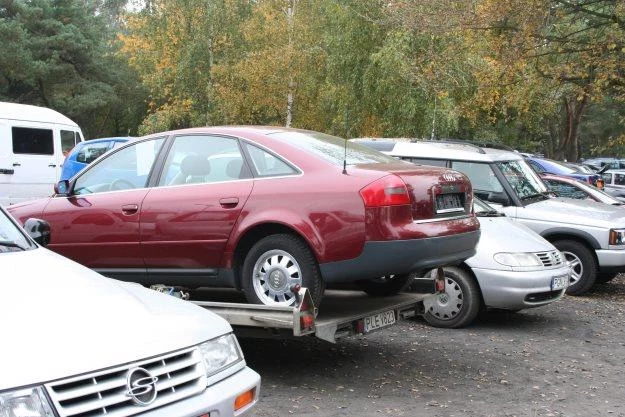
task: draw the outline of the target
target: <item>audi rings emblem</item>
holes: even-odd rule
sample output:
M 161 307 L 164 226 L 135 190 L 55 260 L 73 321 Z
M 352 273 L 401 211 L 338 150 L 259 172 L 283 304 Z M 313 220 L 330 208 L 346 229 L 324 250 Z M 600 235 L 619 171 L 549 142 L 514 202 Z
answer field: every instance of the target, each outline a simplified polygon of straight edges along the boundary
M 135 404 L 142 406 L 146 406 L 154 402 L 157 396 L 156 382 L 159 380 L 148 372 L 145 368 L 137 367 L 128 371 L 127 375 L 126 392 L 126 396 L 130 397 Z
M 458 180 L 458 178 L 455 174 L 451 173 L 444 173 L 443 175 L 443 179 L 444 179 L 447 181 L 454 181 Z

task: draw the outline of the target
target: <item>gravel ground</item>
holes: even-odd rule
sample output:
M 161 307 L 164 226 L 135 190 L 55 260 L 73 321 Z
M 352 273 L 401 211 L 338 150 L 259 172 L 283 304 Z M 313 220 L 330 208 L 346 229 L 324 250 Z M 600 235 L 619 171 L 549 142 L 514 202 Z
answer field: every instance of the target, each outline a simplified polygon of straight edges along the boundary
M 334 345 L 311 338 L 289 341 L 241 339 L 248 365 L 262 375 L 261 397 L 252 416 L 284 416 L 290 414 L 308 416 L 379 416 L 625 416 L 625 276 L 621 275 L 612 282 L 600 285 L 584 297 L 567 297 L 550 305 L 513 314 L 498 312 L 485 313 L 469 328 L 452 330 L 431 328 L 421 320 L 408 320 L 363 337 L 347 338 Z

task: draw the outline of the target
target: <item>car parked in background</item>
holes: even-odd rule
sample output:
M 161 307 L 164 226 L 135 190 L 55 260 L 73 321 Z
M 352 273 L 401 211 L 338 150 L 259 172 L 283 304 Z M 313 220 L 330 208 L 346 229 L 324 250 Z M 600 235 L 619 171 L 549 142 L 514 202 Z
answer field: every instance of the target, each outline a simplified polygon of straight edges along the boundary
M 615 169 L 605 170 L 601 175 L 604 182 L 604 191 L 609 194 L 617 198 L 625 198 L 625 170 Z
M 610 157 L 598 157 L 596 158 L 592 158 L 583 160 L 583 164 L 592 168 L 597 171 L 606 166 L 607 165 L 609 169 L 616 169 L 625 168 L 625 161 L 620 160 L 616 158 Z
M 596 187 L 575 179 L 567 177 L 548 174 L 545 174 L 540 177 L 550 190 L 556 193 L 557 196 L 578 199 L 584 199 L 612 205 L 619 206 L 625 204 L 623 200 L 619 199 Z
M 462 327 L 471 323 L 481 309 L 500 309 L 513 311 L 542 306 L 562 298 L 569 283 L 571 271 L 563 255 L 551 244 L 521 223 L 512 221 L 478 198 L 474 198 L 474 209 L 480 221 L 481 235 L 475 255 L 457 266 L 444 267 L 445 279 L 445 291 L 437 296 L 436 302 L 425 312 L 424 319 L 433 326 L 453 328 Z
M 601 176 L 595 173 L 592 174 L 586 173 L 574 168 L 565 162 L 561 162 L 545 158 L 527 157 L 526 160 L 539 174 L 552 174 L 565 176 L 586 182 L 592 185 L 596 185 Z
M 0 281 L 9 291 L 0 291 L 0 313 L 3 337 L 0 360 L 0 415 L 9 417 L 94 416 L 204 416 L 209 415 L 230 416 L 247 414 L 258 400 L 260 376 L 246 365 L 243 354 L 230 325 L 222 318 L 189 302 L 132 284 L 112 280 L 42 247 L 26 234 L 4 209 L 0 208 Z M 50 239 L 50 227 L 43 221 L 29 218 L 25 227 L 42 245 Z
M 57 232 L 49 247 L 110 277 L 147 284 L 163 284 L 182 287 L 224 286 L 242 289 L 250 303 L 294 305 L 296 285 L 307 287 L 316 305 L 320 305 L 325 285 L 355 283 L 371 295 L 388 295 L 402 290 L 412 273 L 461 262 L 474 254 L 479 235 L 479 223 L 472 212 L 472 187 L 466 176 L 452 169 L 416 166 L 342 139 L 316 132 L 275 127 L 210 127 L 160 133 L 131 141 L 103 156 L 69 181 L 60 181 L 53 197 L 10 207 L 11 212 L 22 221 L 32 216 L 46 219 Z
M 572 268 L 571 281 L 566 293 L 573 295 L 585 294 L 596 282 L 607 281 L 625 270 L 625 212 L 621 207 L 581 200 L 554 197 L 536 172 L 519 153 L 472 144 L 441 141 L 420 141 L 412 143 L 398 142 L 388 154 L 414 163 L 436 165 L 455 169 L 467 175 L 471 180 L 475 195 L 485 200 L 499 211 L 511 218 L 526 225 L 551 243 L 562 252 Z
M 112 137 L 108 138 L 103 138 L 93 139 L 79 143 L 74 147 L 67 154 L 61 170 L 60 180 L 68 180 L 83 169 L 89 164 L 105 153 L 114 148 L 115 148 L 133 138 L 129 137 Z

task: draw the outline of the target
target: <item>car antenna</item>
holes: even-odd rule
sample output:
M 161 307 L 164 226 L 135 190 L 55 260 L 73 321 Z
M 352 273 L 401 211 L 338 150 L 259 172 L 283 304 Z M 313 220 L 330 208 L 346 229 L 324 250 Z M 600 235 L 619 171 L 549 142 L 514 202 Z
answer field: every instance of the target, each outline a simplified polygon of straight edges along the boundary
M 347 173 L 346 169 L 347 165 L 346 161 L 347 151 L 347 139 L 344 139 L 344 154 L 343 167 L 343 171 L 342 173 L 346 175 Z

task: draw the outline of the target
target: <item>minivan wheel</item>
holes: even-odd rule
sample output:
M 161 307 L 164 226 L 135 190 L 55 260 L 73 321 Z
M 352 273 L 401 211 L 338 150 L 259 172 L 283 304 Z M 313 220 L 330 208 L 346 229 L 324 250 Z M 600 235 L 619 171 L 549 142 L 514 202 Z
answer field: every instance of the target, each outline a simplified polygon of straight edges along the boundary
M 387 275 L 377 278 L 359 281 L 358 286 L 366 293 L 371 296 L 378 297 L 383 297 L 396 294 L 405 288 L 412 275 L 410 274 L 398 274 L 396 275 Z
M 598 272 L 597 277 L 595 282 L 598 283 L 606 283 L 611 281 L 616 278 L 619 274 L 620 273 L 614 273 Z
M 305 243 L 297 237 L 287 234 L 277 234 L 265 237 L 252 246 L 245 258 L 242 270 L 242 287 L 248 302 L 256 304 L 291 306 L 296 304 L 296 298 L 291 288 L 297 284 L 308 289 L 315 305 L 318 306 L 321 301 L 325 287 L 315 257 Z
M 433 305 L 424 313 L 424 319 L 432 326 L 444 328 L 459 328 L 469 325 L 477 316 L 480 310 L 481 304 L 481 295 L 479 287 L 473 276 L 467 271 L 458 267 L 444 267 L 445 281 L 445 292 L 438 295 Z
M 593 254 L 586 246 L 579 242 L 571 240 L 559 240 L 552 243 L 564 256 L 572 271 L 569 286 L 565 293 L 572 295 L 581 295 L 587 292 L 594 284 L 596 280 L 598 271 L 597 262 Z

